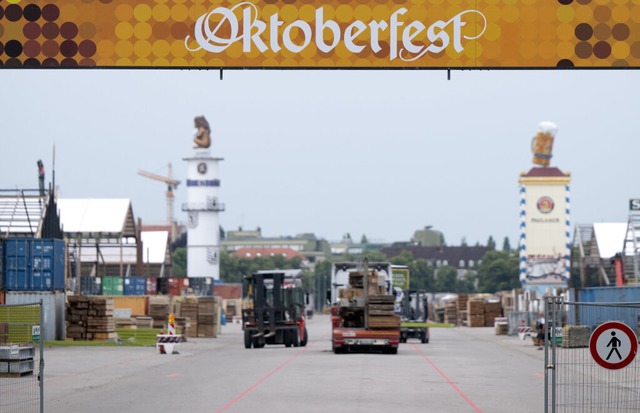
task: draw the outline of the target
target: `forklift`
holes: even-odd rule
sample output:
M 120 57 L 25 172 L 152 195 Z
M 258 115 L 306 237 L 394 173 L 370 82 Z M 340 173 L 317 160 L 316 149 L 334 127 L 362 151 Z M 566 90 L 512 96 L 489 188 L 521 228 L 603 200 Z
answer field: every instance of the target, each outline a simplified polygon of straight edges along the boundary
M 429 343 L 430 336 L 428 324 L 428 301 L 426 292 L 421 290 L 406 290 L 404 293 L 401 305 L 401 316 L 400 339 L 401 343 L 406 343 L 409 338 L 419 339 L 423 343 Z
M 242 314 L 242 326 L 244 333 L 244 344 L 246 349 L 263 347 L 267 345 L 283 344 L 287 347 L 307 346 L 308 338 L 305 315 L 305 296 L 300 275 L 288 275 L 282 271 L 260 271 L 244 278 L 246 293 Z

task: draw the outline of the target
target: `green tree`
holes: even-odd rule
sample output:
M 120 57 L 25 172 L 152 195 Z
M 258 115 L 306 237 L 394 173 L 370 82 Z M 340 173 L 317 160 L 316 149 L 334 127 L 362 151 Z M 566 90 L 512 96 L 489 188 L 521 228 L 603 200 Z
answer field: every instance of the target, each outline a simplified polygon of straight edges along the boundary
M 477 276 L 478 282 L 478 291 L 484 293 L 493 293 L 501 291 L 509 290 L 520 287 L 519 276 L 519 261 L 517 255 L 511 252 L 497 251 L 489 251 L 483 258 L 478 270 Z
M 424 258 L 416 260 L 409 266 L 410 270 L 410 289 L 420 289 L 429 292 L 436 292 L 436 285 L 434 271 L 434 267 L 429 264 Z
M 243 276 L 249 275 L 261 270 L 290 269 L 302 269 L 302 260 L 298 256 L 291 259 L 287 259 L 281 255 L 267 256 L 251 258 L 245 257 L 238 257 L 227 252 L 223 252 L 220 257 L 220 277 L 223 282 L 232 283 L 237 283 L 242 282 Z
M 321 309 L 330 304 L 327 300 L 327 291 L 329 291 L 331 287 L 331 261 L 326 260 L 316 263 L 313 274 L 313 287 L 310 291 L 313 293 L 315 306 L 316 309 Z
M 463 247 L 467 247 L 468 245 L 467 240 L 466 242 L 466 237 L 462 237 L 460 246 Z
M 487 246 L 490 250 L 495 250 L 496 246 L 496 244 L 492 236 L 489 236 L 486 247 Z
M 179 247 L 174 250 L 172 254 L 173 275 L 177 277 L 187 277 L 187 247 Z
M 463 277 L 458 279 L 456 285 L 456 293 L 476 293 L 476 288 L 477 278 L 475 273 L 471 271 L 466 271 L 463 276 Z
M 511 251 L 511 247 L 510 242 L 508 237 L 505 237 L 503 243 L 502 251 L 506 252 L 510 252 Z
M 456 292 L 457 288 L 457 270 L 450 266 L 446 265 L 437 268 L 435 276 L 435 286 L 437 292 Z
M 360 244 L 368 244 L 368 240 L 365 234 L 363 234 L 360 241 Z

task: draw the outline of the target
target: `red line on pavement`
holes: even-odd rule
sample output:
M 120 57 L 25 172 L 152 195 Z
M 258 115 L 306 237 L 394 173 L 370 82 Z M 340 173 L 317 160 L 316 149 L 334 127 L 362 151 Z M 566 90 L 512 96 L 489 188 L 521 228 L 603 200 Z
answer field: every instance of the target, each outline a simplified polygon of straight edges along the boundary
M 263 377 L 255 383 L 242 393 L 236 397 L 220 409 L 215 412 L 220 413 L 225 411 L 231 407 L 243 398 L 254 390 L 263 383 L 282 369 L 288 364 L 294 360 L 309 349 L 312 346 L 308 346 L 303 350 L 298 352 L 292 356 L 265 376 Z
M 441 369 L 437 367 L 437 366 L 416 344 L 412 344 L 412 347 L 435 369 L 442 378 L 444 378 L 447 383 L 452 386 L 461 397 L 478 413 L 482 413 L 482 411 L 461 391 L 456 384 L 447 377 Z

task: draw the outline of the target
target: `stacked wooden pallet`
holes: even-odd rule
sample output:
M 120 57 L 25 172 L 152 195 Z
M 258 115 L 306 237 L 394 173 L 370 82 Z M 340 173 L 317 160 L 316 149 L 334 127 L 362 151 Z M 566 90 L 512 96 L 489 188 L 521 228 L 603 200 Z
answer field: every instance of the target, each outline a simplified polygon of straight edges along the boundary
M 198 297 L 197 327 L 197 337 L 217 337 L 217 322 L 216 318 L 217 314 L 216 309 L 219 303 L 219 297 Z
M 484 299 L 480 298 L 471 298 L 467 303 L 467 308 L 468 318 L 467 327 L 485 327 Z
M 149 315 L 153 320 L 153 328 L 167 328 L 168 317 L 171 312 L 170 297 L 166 296 L 149 296 Z
M 494 324 L 495 334 L 498 335 L 507 335 L 509 330 L 508 319 L 507 317 L 496 317 L 494 320 Z
M 501 302 L 485 302 L 484 306 L 485 324 L 486 327 L 493 327 L 495 324 L 495 318 L 502 318 L 502 306 Z
M 363 272 L 352 271 L 350 272 L 349 273 L 349 285 L 351 288 L 358 289 L 363 289 L 364 287 L 364 281 Z
M 66 309 L 67 339 L 75 341 L 84 341 L 116 339 L 117 335 L 115 331 L 115 321 L 113 313 L 114 307 L 113 300 L 108 298 L 103 298 L 96 296 L 69 296 Z
M 463 326 L 468 325 L 468 318 L 467 305 L 469 299 L 469 295 L 465 293 L 459 293 L 456 301 L 457 305 L 456 304 L 457 318 L 457 325 Z
M 400 328 L 400 316 L 394 313 L 394 296 L 390 295 L 369 295 L 368 312 L 368 324 L 370 328 Z
M 186 319 L 185 321 L 184 330 L 181 330 L 183 335 L 185 335 L 188 337 L 197 337 L 198 335 L 197 325 L 199 304 L 195 300 L 190 302 L 177 302 L 175 306 L 176 310 L 176 316 L 179 317 L 189 318 L 188 322 L 189 326 L 186 326 Z
M 567 326 L 562 327 L 562 347 L 573 348 L 588 347 L 591 333 L 589 326 L 579 325 L 581 326 Z
M 450 300 L 445 302 L 444 307 L 444 322 L 451 324 L 457 324 L 458 319 L 457 304 L 456 300 Z
M 139 328 L 153 328 L 153 318 L 145 316 L 138 316 L 134 318 L 136 326 Z

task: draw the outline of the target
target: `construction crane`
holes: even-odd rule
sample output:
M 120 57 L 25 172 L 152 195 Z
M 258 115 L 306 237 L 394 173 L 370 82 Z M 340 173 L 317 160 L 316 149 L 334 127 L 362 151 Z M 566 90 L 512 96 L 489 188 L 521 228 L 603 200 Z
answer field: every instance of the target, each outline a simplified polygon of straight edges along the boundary
M 173 179 L 171 162 L 168 165 L 168 176 L 163 176 L 142 170 L 138 170 L 138 174 L 148 178 L 162 182 L 168 185 L 166 194 L 167 202 L 167 220 L 170 227 L 170 238 L 173 243 L 176 237 L 176 224 L 174 218 L 174 195 L 173 191 L 177 188 L 181 181 Z

